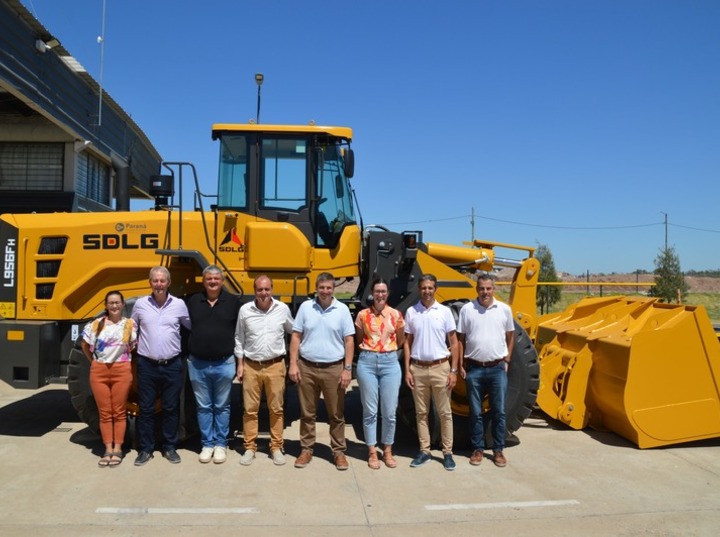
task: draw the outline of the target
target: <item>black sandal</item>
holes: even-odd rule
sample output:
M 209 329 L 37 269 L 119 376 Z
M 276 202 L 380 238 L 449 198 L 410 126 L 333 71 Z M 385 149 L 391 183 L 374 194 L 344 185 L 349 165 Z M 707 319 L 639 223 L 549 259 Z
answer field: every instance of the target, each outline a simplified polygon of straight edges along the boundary
M 108 462 L 107 466 L 111 467 L 115 467 L 118 466 L 122 462 L 123 454 L 122 452 L 113 452 L 111 453 L 110 454 L 110 459 Z
M 98 466 L 102 468 L 110 466 L 111 458 L 114 454 L 115 453 L 109 452 L 105 452 L 102 457 L 98 462 Z

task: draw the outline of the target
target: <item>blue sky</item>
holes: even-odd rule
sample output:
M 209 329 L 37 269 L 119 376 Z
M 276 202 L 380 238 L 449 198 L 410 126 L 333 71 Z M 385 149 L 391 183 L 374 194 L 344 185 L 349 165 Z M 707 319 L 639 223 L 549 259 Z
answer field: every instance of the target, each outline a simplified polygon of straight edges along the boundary
M 257 91 L 253 74 L 263 72 L 261 122 L 341 125 L 353 127 L 356 173 L 353 180 L 364 222 L 424 231 L 426 241 L 459 244 L 471 238 L 471 213 L 475 214 L 474 238 L 532 246 L 545 243 L 552 251 L 557 270 L 573 273 L 651 270 L 665 239 L 664 212 L 668 215 L 668 244 L 675 247 L 684 270 L 720 269 L 720 3 L 716 0 L 508 0 L 314 3 L 288 0 L 254 1 L 106 0 L 103 87 L 138 122 L 165 160 L 190 160 L 197 166 L 205 192 L 215 192 L 218 146 L 210 137 L 212 123 L 246 122 L 255 116 Z M 103 0 L 23 0 L 30 10 L 98 80 Z

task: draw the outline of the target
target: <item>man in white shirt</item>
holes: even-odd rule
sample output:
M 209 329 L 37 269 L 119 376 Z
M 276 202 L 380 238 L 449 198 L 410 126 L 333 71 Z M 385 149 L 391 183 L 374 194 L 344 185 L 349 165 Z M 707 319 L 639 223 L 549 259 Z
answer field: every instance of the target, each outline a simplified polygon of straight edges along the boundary
M 461 362 L 460 372 L 466 383 L 469 406 L 470 443 L 473 450 L 469 463 L 476 466 L 481 464 L 485 445 L 485 426 L 483 422 L 482 403 L 484 395 L 488 393 L 492 423 L 494 465 L 501 467 L 506 466 L 507 462 L 503 452 L 505 444 L 506 430 L 505 401 L 507 389 L 507 370 L 512 354 L 514 343 L 514 323 L 511 307 L 494 299 L 494 276 L 483 272 L 478 278 L 477 287 L 478 299 L 463 306 L 460 312 L 458 326 Z
M 258 414 L 263 390 L 265 391 L 270 421 L 270 453 L 273 463 L 277 465 L 285 464 L 283 449 L 285 376 L 286 372 L 286 352 L 285 335 L 292 333 L 293 319 L 289 307 L 272 296 L 273 286 L 272 281 L 266 274 L 256 278 L 254 282 L 255 300 L 245 304 L 240 308 L 235 335 L 235 355 L 238 360 L 236 377 L 243 385 L 244 414 L 243 421 L 244 454 L 240 457 L 240 464 L 247 466 L 251 464 L 257 451 L 258 425 Z
M 413 395 L 415 406 L 420 451 L 410 464 L 411 467 L 418 467 L 430 461 L 430 437 L 428 421 L 431 401 L 435 404 L 440 420 L 444 469 L 452 471 L 456 466 L 452 456 L 453 440 L 453 426 L 450 396 L 457 380 L 458 351 L 455 321 L 451 310 L 435 300 L 437 278 L 431 274 L 424 274 L 419 281 L 420 301 L 406 311 L 405 338 L 404 346 L 405 380 Z

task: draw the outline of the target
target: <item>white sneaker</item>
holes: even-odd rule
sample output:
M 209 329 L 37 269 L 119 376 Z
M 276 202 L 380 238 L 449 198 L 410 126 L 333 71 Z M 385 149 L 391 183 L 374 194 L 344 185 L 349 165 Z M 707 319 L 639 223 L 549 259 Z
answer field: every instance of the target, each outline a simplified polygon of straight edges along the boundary
M 277 450 L 273 450 L 271 456 L 272 460 L 275 465 L 282 465 L 286 464 L 286 460 L 284 455 L 280 449 L 275 449 Z
M 224 447 L 215 447 L 214 450 L 213 458 L 213 462 L 216 464 L 220 464 L 225 462 L 226 460 L 226 448 Z
M 199 458 L 199 462 L 205 464 L 205 463 L 209 463 L 212 459 L 213 458 L 214 448 L 210 447 L 203 447 L 200 453 Z
M 241 456 L 240 461 L 239 461 L 241 465 L 248 466 L 250 465 L 255 457 L 255 451 L 249 449 L 245 451 L 245 453 Z

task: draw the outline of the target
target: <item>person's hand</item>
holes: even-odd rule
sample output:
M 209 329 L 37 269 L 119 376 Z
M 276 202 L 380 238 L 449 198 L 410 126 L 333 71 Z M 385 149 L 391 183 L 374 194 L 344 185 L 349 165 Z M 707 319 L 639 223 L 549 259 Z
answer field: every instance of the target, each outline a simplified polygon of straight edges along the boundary
M 289 366 L 288 375 L 291 381 L 295 383 L 299 383 L 301 379 L 301 374 L 300 374 L 298 366 L 296 362 L 291 362 Z
M 242 360 L 239 360 L 238 363 L 236 371 L 236 376 L 239 382 L 242 383 L 243 379 L 244 369 L 244 364 Z
M 344 369 L 343 370 L 340 376 L 339 383 L 341 387 L 345 390 L 349 385 L 352 379 L 352 376 L 351 371 Z
M 448 390 L 452 390 L 455 386 L 457 381 L 457 373 L 451 372 L 448 374 L 447 385 Z
M 405 377 L 405 380 L 407 385 L 411 390 L 414 389 L 414 378 L 411 371 L 407 370 Z

